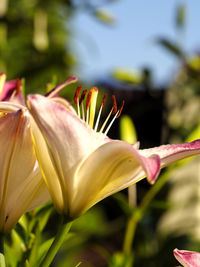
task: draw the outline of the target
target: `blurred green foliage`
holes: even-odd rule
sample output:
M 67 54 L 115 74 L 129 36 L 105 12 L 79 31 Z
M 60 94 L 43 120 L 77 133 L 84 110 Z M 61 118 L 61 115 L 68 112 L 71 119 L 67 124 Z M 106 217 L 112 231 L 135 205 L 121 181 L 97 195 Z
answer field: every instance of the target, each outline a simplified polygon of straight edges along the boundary
M 43 0 L 0 0 L 0 72 L 5 72 L 9 79 L 20 78 L 25 77 L 27 86 L 29 92 L 39 91 L 44 93 L 44 89 L 40 88 L 41 85 L 52 81 L 52 77 L 56 77 L 56 82 L 58 83 L 64 80 L 73 73 L 74 68 L 77 67 L 78 60 L 73 51 L 71 42 L 73 34 L 72 28 L 70 26 L 70 22 L 77 10 L 82 10 L 102 22 L 108 25 L 113 22 L 113 16 L 106 11 L 100 9 L 101 5 L 114 1 L 98 1 L 96 4 L 95 1 L 51 0 L 41 1 Z

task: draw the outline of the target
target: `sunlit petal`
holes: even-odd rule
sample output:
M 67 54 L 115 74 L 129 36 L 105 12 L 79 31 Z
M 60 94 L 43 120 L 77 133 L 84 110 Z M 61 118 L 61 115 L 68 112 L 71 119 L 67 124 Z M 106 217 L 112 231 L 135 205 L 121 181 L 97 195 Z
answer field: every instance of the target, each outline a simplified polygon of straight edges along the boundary
M 62 211 L 63 209 L 64 201 L 63 197 L 65 196 L 62 188 L 61 187 L 60 180 L 56 171 L 56 170 L 53 165 L 53 156 L 48 148 L 44 138 L 43 137 L 41 132 L 33 120 L 32 123 L 32 132 L 34 143 L 35 150 L 38 162 L 40 167 L 46 184 L 52 199 L 58 211 Z
M 48 187 L 52 196 L 55 195 L 53 184 L 57 178 L 61 188 L 63 201 L 67 209 L 68 198 L 69 192 L 71 189 L 72 178 L 69 174 L 72 168 L 77 165 L 77 163 L 92 152 L 99 144 L 102 139 L 97 139 L 97 135 L 87 124 L 82 121 L 75 115 L 64 107 L 50 99 L 37 95 L 29 96 L 28 101 L 28 105 L 32 114 L 40 129 L 44 139 L 38 137 L 41 133 L 34 134 L 38 160 Z M 55 175 L 49 175 L 50 169 Z M 49 159 L 47 164 L 46 158 Z M 50 167 L 50 161 L 52 162 L 51 167 Z M 39 144 L 40 141 L 43 145 Z M 46 148 L 44 147 L 46 142 Z
M 7 231 L 14 225 L 22 214 L 32 205 L 31 201 L 35 198 L 31 195 L 37 192 L 38 182 L 42 187 L 42 177 L 41 173 L 38 173 L 37 177 L 32 175 L 36 162 L 36 158 L 34 153 L 30 131 L 30 118 L 28 112 L 25 110 L 18 110 L 18 111 L 9 113 L 6 115 L 0 118 L 0 145 L 1 149 L 0 158 L 0 168 L 1 172 L 0 187 L 0 230 Z M 43 203 L 49 199 L 43 194 L 44 198 L 39 200 Z M 23 198 L 23 201 L 16 202 L 19 198 Z M 28 180 L 33 185 L 30 187 Z
M 149 158 L 145 158 L 139 154 L 137 150 L 133 148 L 133 146 L 127 143 L 120 141 L 114 141 L 103 145 L 95 151 L 85 160 L 81 162 L 81 163 L 75 172 L 73 179 L 74 183 L 72 190 L 72 199 L 70 204 L 71 216 L 78 216 L 84 212 L 89 208 L 102 199 L 131 185 L 137 182 L 146 176 L 148 176 L 149 181 L 155 180 L 160 170 L 160 162 L 159 157 L 155 155 Z
M 64 205 L 65 212 L 68 210 L 68 192 L 71 187 L 72 179 L 69 175 L 70 170 L 84 157 L 90 153 L 99 142 L 96 133 L 93 132 L 92 129 L 66 108 L 50 99 L 37 95 L 33 96 L 29 96 L 28 103 L 31 112 L 41 131 L 40 132 L 37 126 L 33 126 L 33 133 L 37 157 L 46 183 L 49 189 L 51 195 L 58 210 L 62 210 Z

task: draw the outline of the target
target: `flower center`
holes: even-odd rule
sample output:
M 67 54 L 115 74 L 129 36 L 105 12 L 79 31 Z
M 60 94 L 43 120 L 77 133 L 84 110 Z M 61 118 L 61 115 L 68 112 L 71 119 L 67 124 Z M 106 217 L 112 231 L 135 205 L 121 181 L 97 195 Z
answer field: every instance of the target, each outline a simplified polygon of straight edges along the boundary
M 121 114 L 122 110 L 124 106 L 124 100 L 123 100 L 120 108 L 118 110 L 117 105 L 117 104 L 115 96 L 113 94 L 112 97 L 113 105 L 108 115 L 103 123 L 100 128 L 100 121 L 101 115 L 105 102 L 107 98 L 107 94 L 104 95 L 100 105 L 99 108 L 97 115 L 96 120 L 95 119 L 96 106 L 98 93 L 98 89 L 95 87 L 91 88 L 87 94 L 87 89 L 83 90 L 81 86 L 78 86 L 75 93 L 74 98 L 74 102 L 77 107 L 77 112 L 78 116 L 97 132 L 107 135 L 108 132 L 116 118 L 118 118 Z

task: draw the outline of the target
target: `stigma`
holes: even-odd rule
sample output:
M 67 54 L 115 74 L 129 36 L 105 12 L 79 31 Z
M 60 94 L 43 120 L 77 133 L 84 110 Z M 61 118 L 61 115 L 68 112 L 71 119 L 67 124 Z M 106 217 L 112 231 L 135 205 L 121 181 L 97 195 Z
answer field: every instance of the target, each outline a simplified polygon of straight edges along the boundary
M 74 104 L 76 105 L 77 109 L 77 113 L 80 119 L 84 121 L 96 132 L 107 135 L 108 132 L 116 119 L 119 118 L 122 112 L 124 105 L 125 101 L 122 101 L 120 108 L 118 108 L 116 98 L 113 94 L 112 96 L 112 100 L 113 104 L 111 109 L 102 125 L 100 125 L 100 121 L 103 108 L 107 98 L 107 94 L 104 95 L 100 104 L 98 108 L 98 111 L 96 113 L 96 108 L 98 96 L 98 90 L 96 87 L 92 87 L 89 91 L 85 89 L 83 91 L 81 86 L 78 86 L 75 92 L 74 99 Z

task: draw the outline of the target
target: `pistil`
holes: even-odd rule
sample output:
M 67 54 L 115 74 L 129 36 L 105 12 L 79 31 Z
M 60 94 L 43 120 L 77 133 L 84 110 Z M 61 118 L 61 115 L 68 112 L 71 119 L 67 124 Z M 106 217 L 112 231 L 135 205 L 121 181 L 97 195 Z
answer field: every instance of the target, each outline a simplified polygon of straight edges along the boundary
M 78 86 L 75 93 L 74 98 L 74 102 L 77 106 L 77 111 L 79 118 L 80 116 L 80 111 L 79 100 L 79 96 L 81 89 L 82 91 L 82 86 Z
M 94 86 L 91 90 L 91 98 L 90 113 L 90 117 L 89 124 L 91 127 L 92 128 L 93 128 L 94 120 L 95 116 L 96 104 L 98 92 L 98 89 L 95 87 Z
M 87 96 L 86 103 L 86 122 L 88 125 L 89 119 L 89 108 L 91 103 L 92 91 L 90 90 Z
M 80 103 L 82 111 L 82 118 L 85 122 L 85 118 L 84 103 L 83 102 L 86 94 L 87 92 L 86 88 L 85 91 L 84 89 L 81 95 L 80 102 Z

